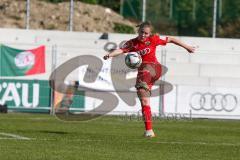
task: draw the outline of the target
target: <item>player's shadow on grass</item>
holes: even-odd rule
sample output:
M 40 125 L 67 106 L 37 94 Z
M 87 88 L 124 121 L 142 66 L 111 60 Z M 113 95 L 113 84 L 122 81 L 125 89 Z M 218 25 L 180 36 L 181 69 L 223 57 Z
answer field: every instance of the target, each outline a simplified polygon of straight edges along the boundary
M 37 132 L 44 133 L 57 134 L 61 135 L 68 134 L 68 132 L 60 131 L 51 131 L 45 130 L 41 130 Z
M 37 132 L 42 133 L 57 134 L 61 135 L 68 134 L 69 134 L 69 132 L 61 131 L 57 131 L 43 130 L 16 130 L 17 133 L 36 133 Z

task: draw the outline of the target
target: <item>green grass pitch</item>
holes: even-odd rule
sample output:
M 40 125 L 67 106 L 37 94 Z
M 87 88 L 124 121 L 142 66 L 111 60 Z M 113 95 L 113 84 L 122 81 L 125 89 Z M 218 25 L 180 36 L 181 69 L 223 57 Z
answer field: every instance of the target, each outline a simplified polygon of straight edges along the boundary
M 214 120 L 209 120 L 205 119 L 199 120 L 154 120 L 154 127 L 157 137 L 150 139 L 143 138 L 143 123 L 140 121 L 123 119 L 119 117 L 103 117 L 87 122 L 64 122 L 57 119 L 53 116 L 42 114 L 21 114 L 11 113 L 9 114 L 0 114 L 0 160 L 91 160 L 134 160 L 132 159 L 141 160 L 240 160 L 240 121 Z M 21 139 L 22 136 L 30 139 Z

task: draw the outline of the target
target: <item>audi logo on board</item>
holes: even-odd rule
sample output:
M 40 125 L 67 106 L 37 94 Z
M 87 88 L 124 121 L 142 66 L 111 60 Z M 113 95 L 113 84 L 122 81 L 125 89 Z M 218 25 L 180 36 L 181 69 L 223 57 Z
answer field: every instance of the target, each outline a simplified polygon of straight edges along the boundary
M 197 111 L 201 110 L 208 111 L 215 111 L 219 112 L 223 111 L 230 112 L 234 111 L 238 105 L 238 101 L 237 97 L 233 94 L 212 93 L 208 92 L 204 93 L 198 92 L 196 92 L 192 94 L 190 98 L 190 104 L 189 104 L 192 109 Z

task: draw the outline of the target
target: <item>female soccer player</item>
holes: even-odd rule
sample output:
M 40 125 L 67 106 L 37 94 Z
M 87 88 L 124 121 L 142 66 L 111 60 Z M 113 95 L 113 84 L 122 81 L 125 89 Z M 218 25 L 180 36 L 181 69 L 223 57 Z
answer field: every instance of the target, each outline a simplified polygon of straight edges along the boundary
M 158 35 L 151 34 L 152 27 L 149 22 L 144 22 L 138 25 L 138 35 L 137 37 L 126 42 L 120 49 L 116 49 L 111 51 L 103 57 L 105 61 L 106 60 L 111 57 L 114 57 L 124 53 L 131 52 L 136 52 L 141 55 L 143 63 L 138 69 L 138 73 L 135 88 L 136 86 L 138 96 L 141 103 L 143 117 L 145 125 L 145 129 L 144 136 L 147 137 L 156 137 L 152 129 L 152 123 L 150 103 L 151 88 L 155 81 L 159 79 L 161 75 L 161 66 L 156 57 L 156 47 L 159 45 L 165 45 L 168 43 L 173 43 L 184 48 L 190 53 L 194 52 L 195 48 L 186 44 L 175 38 L 171 37 L 166 37 L 165 39 L 161 39 Z

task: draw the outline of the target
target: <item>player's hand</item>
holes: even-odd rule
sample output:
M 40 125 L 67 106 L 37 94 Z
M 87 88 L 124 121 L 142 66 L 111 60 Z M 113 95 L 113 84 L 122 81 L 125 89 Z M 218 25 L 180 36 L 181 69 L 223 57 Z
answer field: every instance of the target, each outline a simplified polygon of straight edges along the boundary
M 109 59 L 109 54 L 108 54 L 104 56 L 103 59 L 105 60 Z
M 194 53 L 196 48 L 197 47 L 191 46 L 189 46 L 185 49 L 190 53 Z

